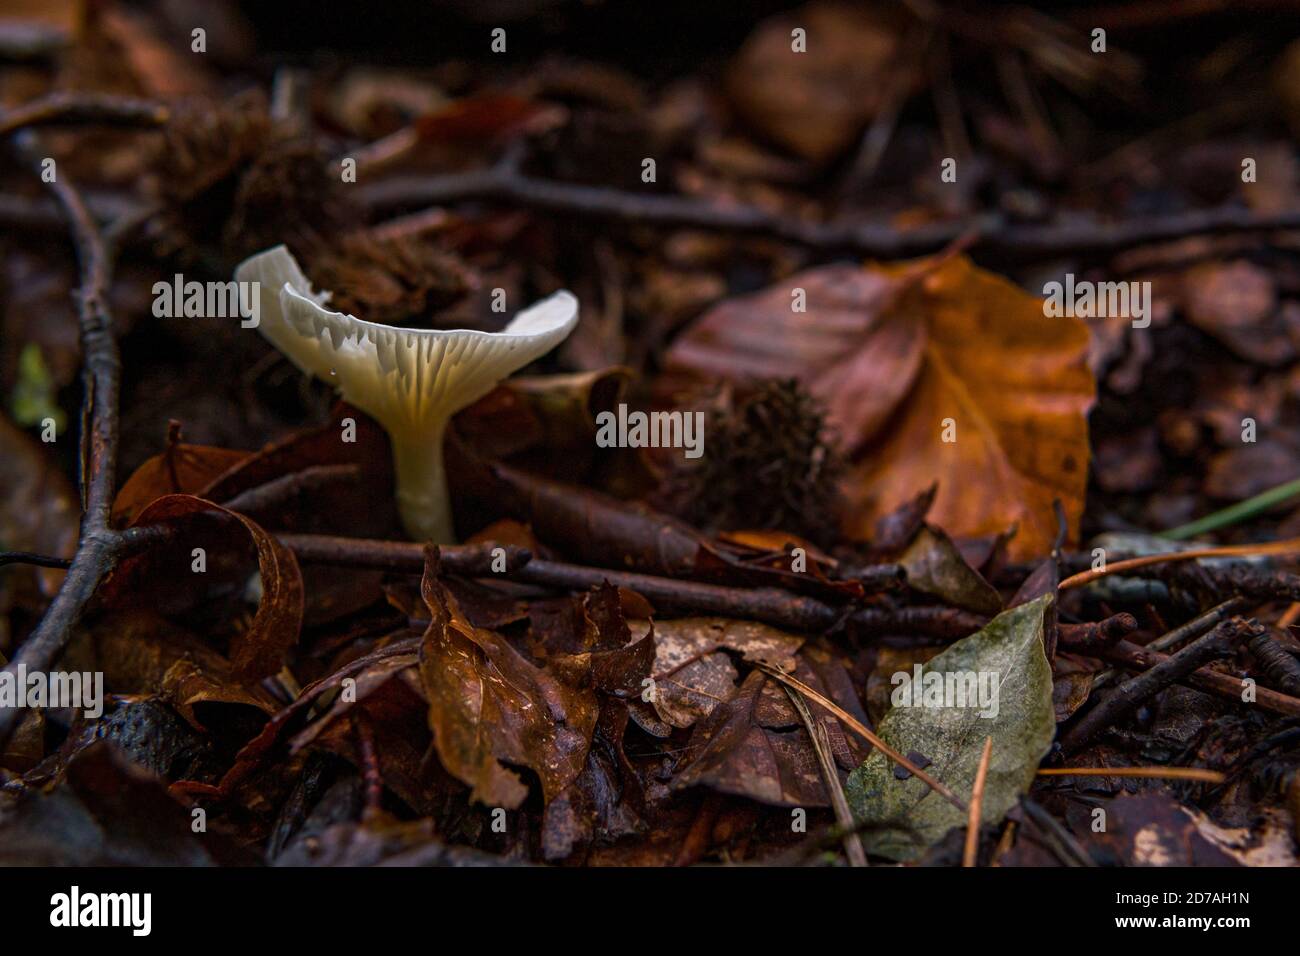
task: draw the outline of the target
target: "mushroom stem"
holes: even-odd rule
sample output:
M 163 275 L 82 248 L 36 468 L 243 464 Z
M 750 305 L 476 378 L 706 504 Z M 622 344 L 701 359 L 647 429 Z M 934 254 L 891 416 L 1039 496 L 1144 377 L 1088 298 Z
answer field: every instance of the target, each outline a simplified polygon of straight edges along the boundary
M 499 332 L 406 329 L 377 324 L 324 308 L 330 293 L 315 291 L 285 246 L 278 246 L 248 258 L 235 269 L 241 297 L 246 296 L 258 331 L 302 370 L 334 385 L 349 403 L 370 415 L 387 430 L 394 452 L 398 505 L 405 528 L 415 539 L 448 545 L 456 540 L 444 466 L 443 439 L 449 417 L 489 393 L 500 380 L 552 349 L 569 334 L 578 322 L 578 301 L 569 291 L 559 291 L 519 313 Z
M 456 537 L 447 486 L 443 449 L 446 422 L 442 421 L 431 428 L 417 441 L 393 442 L 397 504 L 404 528 L 413 540 L 442 544 L 456 543 Z

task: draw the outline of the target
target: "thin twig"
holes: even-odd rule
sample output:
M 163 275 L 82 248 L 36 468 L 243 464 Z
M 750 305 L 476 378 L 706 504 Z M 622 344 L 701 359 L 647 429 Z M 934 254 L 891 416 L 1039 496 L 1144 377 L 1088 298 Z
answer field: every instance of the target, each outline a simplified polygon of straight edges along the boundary
M 1238 642 L 1261 627 L 1236 618 L 1218 624 L 1215 629 L 1116 689 L 1081 718 L 1061 740 L 1062 749 L 1068 753 L 1079 749 L 1090 742 L 1106 728 L 1112 727 L 1156 693 L 1190 674 L 1212 660 L 1229 655 Z
M 1108 575 L 1122 573 L 1158 564 L 1206 558 L 1272 555 L 1300 553 L 1300 538 L 1291 538 L 1278 541 L 1195 549 L 1143 556 L 1109 563 L 1103 568 L 1084 571 L 1067 578 L 1058 586 L 1062 590 L 1083 586 Z
M 1300 210 L 1264 215 L 1236 207 L 1224 207 L 1116 222 L 1084 221 L 1050 224 L 1013 224 L 996 212 L 968 219 L 901 230 L 888 224 L 857 219 L 808 221 L 754 206 L 637 192 L 558 181 L 526 175 L 512 159 L 480 170 L 447 174 L 393 176 L 362 187 L 361 198 L 375 210 L 477 201 L 511 204 L 540 210 L 662 226 L 686 226 L 747 234 L 763 234 L 820 250 L 845 250 L 887 259 L 934 253 L 969 233 L 974 248 L 1013 259 L 1042 259 L 1069 253 L 1111 253 L 1131 247 L 1207 233 L 1265 232 L 1300 228 Z
M 1126 641 L 1121 641 L 1111 647 L 1098 650 L 1082 650 L 1081 653 L 1096 657 L 1129 670 L 1141 672 L 1172 658 L 1168 655 L 1153 651 Z M 1214 695 L 1229 701 L 1242 702 L 1243 679 L 1212 669 L 1203 667 L 1180 679 L 1179 683 Z M 1300 699 L 1265 687 L 1253 688 L 1254 703 L 1262 709 L 1288 717 L 1300 716 Z
M 68 569 L 72 559 L 21 551 L 10 551 L 8 552 L 0 552 L 0 567 L 12 564 L 21 564 L 39 567 L 61 569 Z
M 1220 772 L 1202 768 L 1175 767 L 1121 767 L 1115 768 L 1093 767 L 1086 768 L 1069 767 L 1039 769 L 1036 775 L 1045 776 L 1123 777 L 1192 780 L 1214 783 L 1221 783 L 1226 779 L 1226 775 Z
M 1144 645 L 1147 650 L 1163 652 L 1168 651 L 1208 631 L 1220 622 L 1243 609 L 1247 601 L 1240 597 L 1231 597 L 1200 615 Z M 1116 672 L 1111 668 L 1096 674 L 1093 679 L 1093 687 L 1098 689 L 1114 677 Z
M 411 555 L 416 553 L 423 562 L 423 544 L 347 538 L 322 535 L 296 534 L 276 534 L 277 540 L 292 551 L 301 563 L 348 567 L 362 567 L 377 570 L 418 573 L 423 566 L 416 567 L 411 562 Z M 490 542 L 470 545 L 442 545 L 439 550 L 442 568 L 449 573 L 476 576 L 488 576 L 493 574 L 494 551 L 497 546 Z M 506 573 L 523 567 L 531 560 L 531 551 L 517 546 L 501 546 Z
M 851 867 L 865 867 L 869 864 L 859 834 L 853 831 L 854 819 L 840 780 L 824 725 L 813 717 L 801 692 L 787 685 L 785 690 L 804 723 L 818 760 L 826 790 L 834 812 L 838 826 L 845 831 L 843 845 Z
M 990 735 L 985 741 L 973 786 L 968 816 L 967 829 L 963 853 L 963 867 L 971 868 L 977 866 L 977 860 L 981 822 L 982 802 L 986 785 L 987 773 L 991 756 L 993 740 Z
M 946 799 L 955 807 L 963 812 L 967 810 L 965 802 L 948 787 L 927 773 L 903 755 L 888 745 L 878 736 L 848 712 L 801 681 L 784 672 L 759 662 L 756 666 L 765 673 L 782 683 L 798 690 L 805 696 L 825 708 L 883 753 L 887 757 L 908 771 Z
M 58 92 L 19 105 L 0 114 L 0 136 L 7 136 L 20 130 L 34 127 L 91 123 L 102 125 L 138 128 L 152 128 L 163 125 L 169 120 L 169 112 L 165 106 L 146 100 L 103 94 L 80 92 Z
M 1233 597 L 1224 601 L 1182 625 L 1171 630 L 1145 645 L 1148 650 L 1164 652 L 1170 651 L 1187 641 L 1208 631 L 1219 623 L 1242 610 L 1247 602 L 1239 597 Z
M 285 505 L 301 495 L 321 488 L 355 479 L 360 474 L 361 468 L 354 464 L 314 465 L 285 475 L 249 489 L 221 503 L 224 508 L 254 516 Z
M 517 562 L 510 559 L 511 549 L 507 548 L 506 570 L 490 574 L 491 568 L 455 573 L 472 573 L 562 590 L 585 590 L 606 583 L 636 591 L 657 606 L 688 612 L 756 620 L 778 627 L 807 631 L 823 631 L 847 621 L 869 632 L 886 630 L 943 637 L 959 637 L 975 632 L 987 622 L 984 617 L 944 606 L 910 606 L 895 608 L 869 608 L 836 607 L 811 597 L 775 588 L 741 588 L 539 559 Z M 300 534 L 283 534 L 277 536 L 302 562 L 381 569 L 418 574 L 423 570 L 423 548 L 419 543 Z
M 350 714 L 350 719 L 357 741 L 359 762 L 364 784 L 364 812 L 366 817 L 372 817 L 381 810 L 383 787 L 381 770 L 377 753 L 373 729 L 365 716 L 354 709 Z

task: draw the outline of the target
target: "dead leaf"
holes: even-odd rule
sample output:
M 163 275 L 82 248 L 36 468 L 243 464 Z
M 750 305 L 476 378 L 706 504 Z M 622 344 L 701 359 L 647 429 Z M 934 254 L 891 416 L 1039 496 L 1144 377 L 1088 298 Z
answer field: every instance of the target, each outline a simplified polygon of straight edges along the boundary
M 234 521 L 243 528 L 255 549 L 260 576 L 261 596 L 252 623 L 231 638 L 229 658 L 236 678 L 251 682 L 275 674 L 283 667 L 286 654 L 297 643 L 302 622 L 304 602 L 302 578 L 294 555 L 251 519 L 196 496 L 177 494 L 159 498 L 139 513 L 133 526 L 145 526 L 206 515 L 224 522 Z M 136 604 L 149 590 L 144 582 L 155 577 L 162 554 L 176 559 L 179 548 L 186 574 L 191 574 L 191 541 L 183 540 L 173 548 L 161 548 L 126 560 L 117 568 L 107 586 L 109 593 L 122 599 L 131 594 Z
M 694 728 L 682 766 L 673 782 L 675 789 L 704 784 L 722 792 L 744 796 L 773 806 L 827 807 L 828 803 L 816 758 L 804 727 L 795 716 L 794 723 L 774 727 L 764 713 L 764 690 L 788 700 L 779 686 L 760 671 L 752 671 L 732 698 L 716 708 Z M 775 706 L 768 701 L 768 718 Z
M 530 768 L 539 776 L 547 802 L 565 790 L 583 769 L 598 710 L 593 692 L 567 688 L 548 672 L 530 663 L 498 634 L 468 624 L 431 564 L 427 564 L 421 591 L 432 618 L 421 645 L 419 671 L 429 706 L 429 720 L 440 760 L 449 772 L 472 788 L 471 798 L 487 805 L 513 809 L 520 806 L 529 792 L 518 775 L 506 767 L 504 762 Z
M 1194 267 L 1184 275 L 1182 292 L 1186 316 L 1189 322 L 1207 333 L 1247 360 L 1266 365 L 1282 365 L 1295 357 L 1295 347 L 1278 306 L 1276 281 L 1270 272 L 1246 260 L 1227 263 L 1210 262 Z
M 929 519 L 956 537 L 996 534 L 1016 525 L 1020 529 L 1007 548 L 1012 561 L 1045 555 L 1057 535 L 1052 501 L 1061 499 L 1073 541 L 1084 505 L 1088 460 L 1087 413 L 1094 401 L 1094 382 L 1086 366 L 1087 332 L 1082 320 L 1044 317 L 1040 300 L 959 257 L 925 278 L 913 294 L 921 299 L 930 332 L 919 377 L 885 436 L 861 457 L 846 484 L 846 495 L 857 507 L 858 524 L 848 530 L 866 535 L 875 516 L 887 512 L 936 479 L 940 485 Z M 945 418 L 954 422 L 956 441 L 943 442 Z
M 115 498 L 112 511 L 114 523 L 120 526 L 130 525 L 144 508 L 158 498 L 171 494 L 197 494 L 221 475 L 248 459 L 253 453 L 210 446 L 178 443 L 144 462 L 124 483 Z
M 986 615 L 995 615 L 1003 608 L 999 594 L 978 572 L 968 565 L 952 542 L 942 530 L 926 525 L 898 561 L 906 571 L 908 586 L 916 590 L 939 598 L 947 603 Z
M 796 376 L 826 404 L 830 418 L 855 460 L 844 483 L 847 533 L 866 539 L 876 519 L 888 515 L 936 480 L 939 488 L 928 518 L 955 537 L 979 537 L 1019 528 L 1008 549 L 1012 561 L 1045 555 L 1057 535 L 1052 500 L 1061 499 L 1073 535 L 1082 511 L 1088 464 L 1087 419 L 1096 388 L 1086 363 L 1088 335 L 1082 320 L 1044 317 L 1041 300 L 958 256 L 862 269 L 838 265 L 809 270 L 754 295 L 728 301 L 705 314 L 668 350 L 668 366 L 691 374 L 737 379 Z M 792 289 L 805 290 L 807 312 L 792 311 Z
M 738 673 L 726 651 L 732 651 L 748 662 L 760 662 L 784 670 L 792 669 L 794 656 L 804 642 L 803 638 L 757 622 L 707 617 L 697 617 L 656 621 L 655 626 L 656 651 L 654 665 L 655 695 L 652 704 L 661 719 L 678 728 L 690 727 L 732 696 Z M 649 622 L 631 621 L 629 626 L 638 634 Z
M 732 102 L 747 121 L 770 139 L 803 157 L 820 163 L 834 158 L 855 140 L 863 126 L 882 106 L 892 86 L 901 81 L 893 73 L 905 72 L 902 82 L 911 87 L 917 82 L 914 64 L 898 62 L 901 33 L 894 19 L 883 13 L 843 3 L 818 2 L 762 22 L 747 39 L 728 72 L 727 89 Z M 797 27 L 806 31 L 807 53 L 792 50 L 792 32 Z

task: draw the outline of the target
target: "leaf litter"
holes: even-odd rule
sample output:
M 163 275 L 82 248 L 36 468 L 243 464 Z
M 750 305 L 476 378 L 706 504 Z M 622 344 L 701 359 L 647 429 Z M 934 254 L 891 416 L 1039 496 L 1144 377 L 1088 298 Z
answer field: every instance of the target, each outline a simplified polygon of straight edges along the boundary
M 291 73 L 243 69 L 277 60 L 259 12 L 214 3 L 220 57 L 175 56 L 176 11 L 102 3 L 44 25 L 61 39 L 33 63 L 2 66 L 5 121 L 31 126 L 71 187 L 89 194 L 115 255 L 72 261 L 32 179 L 6 187 L 0 306 L 0 667 L 26 662 L 104 677 L 103 711 L 30 707 L 0 735 L 0 860 L 79 865 L 689 865 L 701 863 L 1293 865 L 1300 790 L 1297 609 L 1300 305 L 1294 268 L 1293 83 L 1261 98 L 1259 76 L 1225 62 L 1216 80 L 1144 45 L 1094 58 L 1068 16 L 1009 8 L 981 31 L 957 11 L 917 4 L 876 10 L 817 0 L 772 18 L 741 16 L 729 41 L 674 36 L 671 62 L 608 61 L 576 47 L 565 56 L 479 63 L 310 68 L 310 97 Z M 443 450 L 458 544 L 407 541 L 400 523 L 387 433 L 227 317 L 163 318 L 151 306 L 153 284 L 176 276 L 223 284 L 243 257 L 282 242 L 340 310 L 390 326 L 499 332 L 521 305 L 568 287 L 581 301 L 580 325 L 562 347 L 459 413 Z M 1049 316 L 1038 291 L 1060 276 L 1151 283 L 1150 318 Z M 660 443 L 606 448 L 597 423 L 623 409 L 704 423 L 701 459 Z M 1214 96 L 1269 103 L 1281 124 L 1233 117 L 1217 142 L 1182 142 Z M 1163 133 L 1114 113 L 1139 93 L 1142 67 L 1150 84 L 1198 77 L 1152 103 Z M 103 348 L 122 373 L 121 414 L 103 409 Z M 103 306 L 112 334 L 78 340 L 87 308 Z M 75 599 L 75 611 L 48 645 L 40 621 Z M 1238 157 L 1259 147 L 1261 182 L 1243 181 Z M 75 108 L 48 125 L 26 107 L 66 102 Z M 794 29 L 807 28 L 815 55 L 791 56 Z M 69 290 L 92 281 L 103 297 L 69 305 Z M 1295 71 L 1295 43 L 1276 55 L 1278 78 Z M 339 180 L 337 158 L 358 158 L 358 181 Z M 950 154 L 962 172 L 951 182 L 930 174 Z M 197 807 L 213 822 L 199 835 L 186 822 Z M 1163 530 L 1195 550 L 1171 556 Z

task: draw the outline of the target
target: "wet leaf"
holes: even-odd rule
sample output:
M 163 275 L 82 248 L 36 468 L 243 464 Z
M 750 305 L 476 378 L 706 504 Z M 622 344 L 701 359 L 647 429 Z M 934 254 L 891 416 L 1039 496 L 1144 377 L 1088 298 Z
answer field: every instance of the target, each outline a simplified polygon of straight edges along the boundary
M 1211 838 L 1206 831 L 1213 832 L 1213 825 L 1198 813 L 1184 806 L 1163 792 L 1122 796 L 1107 803 L 1107 827 L 1098 834 L 1089 827 L 1086 833 L 1089 849 L 1108 863 L 1126 866 L 1211 866 L 1220 867 L 1237 865 L 1243 861 L 1224 846 L 1222 839 Z
M 113 745 L 101 740 L 80 751 L 69 763 L 66 783 L 47 791 L 32 788 L 13 814 L 0 823 L 0 862 L 25 865 L 136 866 L 152 865 L 199 866 L 235 861 L 222 839 L 214 834 L 194 834 L 188 810 L 169 797 L 156 776 L 126 759 Z
M 946 706 L 893 706 L 878 728 L 880 736 L 899 752 L 921 754 L 931 762 L 927 769 L 961 796 L 971 792 L 985 737 L 994 738 L 983 804 L 983 822 L 998 822 L 1027 790 L 1055 734 L 1051 675 L 1043 650 L 1043 617 L 1052 599 L 1044 597 L 1002 613 L 978 633 L 955 643 L 923 666 L 922 675 L 992 674 L 998 690 L 996 716 L 982 717 L 979 705 L 955 706 L 956 701 L 945 701 Z M 912 860 L 945 836 L 949 829 L 966 824 L 965 815 L 916 778 L 897 779 L 892 762 L 875 750 L 850 777 L 845 791 L 858 818 L 874 825 L 862 834 L 869 853 L 897 860 Z
M 775 702 L 767 702 L 768 721 L 764 719 L 765 691 L 786 700 L 783 690 L 760 671 L 752 671 L 731 699 L 721 704 L 695 726 L 681 768 L 673 780 L 676 789 L 702 784 L 722 792 L 744 796 L 775 806 L 824 806 L 828 804 L 812 744 L 797 717 L 782 726 L 770 726 Z
M 426 567 L 422 590 L 432 621 L 421 643 L 419 671 L 429 706 L 429 726 L 433 730 L 439 758 L 448 771 L 472 788 L 472 798 L 489 806 L 518 808 L 529 792 L 518 774 L 504 766 L 506 762 L 529 768 L 539 776 L 547 802 L 563 791 L 583 769 L 598 710 L 594 694 L 563 686 L 551 673 L 530 663 L 496 633 L 471 626 L 430 565 Z

